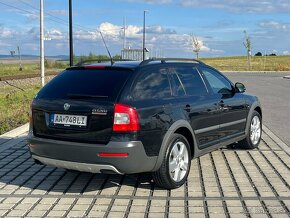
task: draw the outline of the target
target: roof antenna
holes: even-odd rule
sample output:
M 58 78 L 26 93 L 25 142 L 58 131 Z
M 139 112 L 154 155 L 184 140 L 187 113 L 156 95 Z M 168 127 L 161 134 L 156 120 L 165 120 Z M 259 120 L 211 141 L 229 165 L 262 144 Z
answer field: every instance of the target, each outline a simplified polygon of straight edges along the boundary
M 106 44 L 105 40 L 101 31 L 99 31 L 100 34 L 102 38 L 102 40 L 104 44 L 108 54 L 110 58 L 111 64 L 112 66 L 114 63 L 112 57 L 108 48 Z

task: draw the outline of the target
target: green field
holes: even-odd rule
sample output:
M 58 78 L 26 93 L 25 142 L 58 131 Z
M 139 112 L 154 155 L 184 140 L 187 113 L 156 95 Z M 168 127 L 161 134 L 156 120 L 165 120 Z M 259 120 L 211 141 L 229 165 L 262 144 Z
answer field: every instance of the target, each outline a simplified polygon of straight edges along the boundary
M 255 71 L 290 71 L 290 56 L 266 56 L 258 57 L 254 56 L 256 57 L 251 57 L 251 61 L 252 65 L 250 70 Z M 245 57 L 223 57 L 221 58 L 201 58 L 201 60 L 210 65 L 222 71 L 248 71 L 247 58 Z M 21 75 L 30 74 L 39 74 L 40 70 L 39 64 L 35 63 L 31 63 L 27 62 L 22 64 L 23 70 L 19 72 L 19 64 L 15 63 L 15 60 L 13 63 L 9 63 L 9 61 L 1 62 L 0 60 L 0 77 L 5 76 Z M 45 65 L 45 72 L 59 72 L 68 67 L 68 63 L 64 62 L 54 61 L 47 61 Z
M 5 63 L 1 63 L 1 60 L 0 62 L 0 77 L 5 76 L 23 75 L 32 74 L 39 74 L 40 72 L 40 65 L 36 63 L 28 63 L 30 62 L 24 63 L 22 65 L 22 71 L 19 70 L 19 64 L 14 62 L 10 63 L 8 62 L 10 61 L 5 61 Z M 61 62 L 46 62 L 45 67 L 45 72 L 59 72 L 68 67 L 68 64 Z
M 250 70 L 255 71 L 290 71 L 290 56 L 263 56 L 259 57 L 255 56 L 256 57 L 251 57 L 251 64 L 252 66 Z M 247 57 L 225 57 L 223 58 L 208 58 L 200 59 L 203 61 L 207 64 L 212 66 L 222 71 L 247 71 L 248 69 L 247 61 Z

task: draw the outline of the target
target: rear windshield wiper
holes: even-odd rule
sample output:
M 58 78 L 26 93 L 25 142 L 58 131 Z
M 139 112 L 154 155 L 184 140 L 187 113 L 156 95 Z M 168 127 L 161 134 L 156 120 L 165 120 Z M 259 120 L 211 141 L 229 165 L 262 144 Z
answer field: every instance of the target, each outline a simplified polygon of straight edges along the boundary
M 108 98 L 108 96 L 96 95 L 80 94 L 73 94 L 69 93 L 66 95 L 70 98 L 75 99 L 90 98 Z

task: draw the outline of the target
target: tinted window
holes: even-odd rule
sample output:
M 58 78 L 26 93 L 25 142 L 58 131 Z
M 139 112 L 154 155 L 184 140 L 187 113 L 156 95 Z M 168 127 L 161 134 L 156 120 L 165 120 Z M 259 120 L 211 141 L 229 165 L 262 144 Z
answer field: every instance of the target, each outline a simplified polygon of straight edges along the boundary
M 171 74 L 175 73 L 181 82 L 185 90 L 187 95 L 203 95 L 207 94 L 207 90 L 203 81 L 201 77 L 196 69 L 191 67 L 178 67 L 176 68 L 170 68 L 169 71 Z M 180 85 L 177 86 L 178 90 L 178 94 L 182 94 L 183 90 L 182 86 Z
M 37 98 L 41 98 L 58 99 L 60 98 L 64 99 L 69 98 L 69 96 L 107 96 L 110 98 L 115 98 L 119 92 L 128 77 L 132 72 L 123 70 L 67 70 L 60 74 L 52 80 L 38 93 Z
M 153 70 L 147 71 L 140 75 L 137 80 L 136 84 L 133 90 L 133 96 L 135 100 L 155 99 L 159 99 L 169 97 L 171 96 L 171 91 L 170 84 L 169 84 L 167 71 L 163 69 L 155 69 L 157 70 Z
M 202 71 L 204 75 L 209 83 L 214 93 L 227 94 L 231 93 L 232 87 L 229 81 L 222 75 L 216 71 L 211 69 L 205 68 L 203 68 Z
M 176 96 L 183 96 L 185 95 L 185 91 L 183 86 L 180 81 L 180 79 L 176 73 L 175 68 L 171 68 L 169 69 L 169 73 L 171 80 L 172 86 L 174 87 L 172 91 L 173 91 L 173 95 Z

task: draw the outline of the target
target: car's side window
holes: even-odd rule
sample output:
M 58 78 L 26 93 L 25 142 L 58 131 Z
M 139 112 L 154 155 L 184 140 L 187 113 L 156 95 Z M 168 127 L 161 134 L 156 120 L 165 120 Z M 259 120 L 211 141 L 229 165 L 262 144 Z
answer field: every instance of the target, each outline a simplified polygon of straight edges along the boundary
M 179 84 L 177 87 L 177 93 L 179 96 L 184 95 L 184 90 L 186 95 L 190 96 L 197 95 L 204 95 L 208 94 L 208 92 L 203 80 L 195 67 L 185 66 L 183 67 L 175 67 L 169 68 L 169 72 L 172 76 L 176 78 L 175 80 L 176 82 L 175 83 Z
M 136 100 L 157 99 L 172 97 L 171 87 L 171 83 L 170 85 L 167 70 L 163 69 L 154 68 L 154 69 L 147 70 L 142 73 L 141 74 L 138 78 L 133 89 L 133 98 Z
M 228 94 L 232 93 L 232 87 L 230 83 L 226 78 L 216 71 L 212 69 L 206 68 L 202 68 L 202 72 L 209 84 L 212 89 L 213 93 L 218 94 Z
M 183 85 L 180 80 L 180 79 L 177 74 L 175 68 L 169 68 L 168 71 L 171 80 L 170 80 L 172 84 L 173 88 L 173 95 L 176 96 L 184 96 L 186 95 Z

